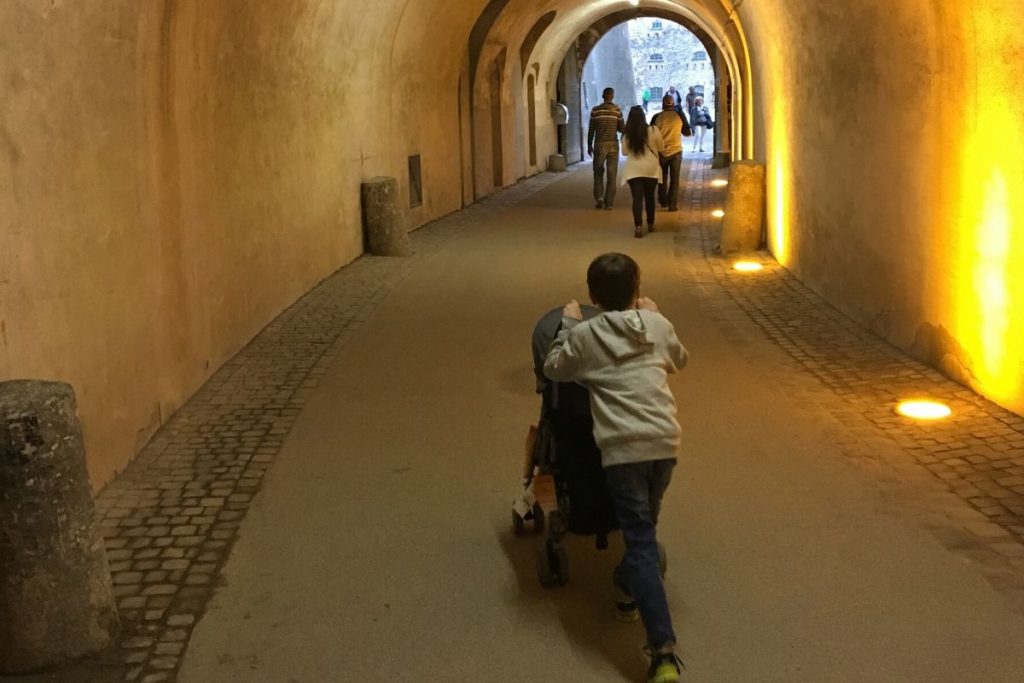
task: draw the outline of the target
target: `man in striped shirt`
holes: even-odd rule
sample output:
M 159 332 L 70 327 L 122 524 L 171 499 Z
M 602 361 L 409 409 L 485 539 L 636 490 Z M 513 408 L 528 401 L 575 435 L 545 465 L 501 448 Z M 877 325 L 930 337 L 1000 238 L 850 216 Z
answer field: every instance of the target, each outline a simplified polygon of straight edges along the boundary
M 625 131 L 625 124 L 620 107 L 613 103 L 614 93 L 613 88 L 605 88 L 602 94 L 604 102 L 593 108 L 591 112 L 588 134 L 588 154 L 593 157 L 594 189 L 595 204 L 598 209 L 612 209 L 616 192 L 617 173 L 620 153 L 618 133 Z

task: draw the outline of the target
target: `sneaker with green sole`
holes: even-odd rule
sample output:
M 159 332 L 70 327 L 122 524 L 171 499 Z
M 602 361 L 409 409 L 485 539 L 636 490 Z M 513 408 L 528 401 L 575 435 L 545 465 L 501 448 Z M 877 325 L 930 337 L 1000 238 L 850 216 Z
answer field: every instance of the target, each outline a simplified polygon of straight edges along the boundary
M 653 653 L 651 656 L 651 663 L 648 670 L 647 679 L 647 683 L 676 683 L 681 680 L 681 672 L 685 668 L 681 660 L 673 653 Z

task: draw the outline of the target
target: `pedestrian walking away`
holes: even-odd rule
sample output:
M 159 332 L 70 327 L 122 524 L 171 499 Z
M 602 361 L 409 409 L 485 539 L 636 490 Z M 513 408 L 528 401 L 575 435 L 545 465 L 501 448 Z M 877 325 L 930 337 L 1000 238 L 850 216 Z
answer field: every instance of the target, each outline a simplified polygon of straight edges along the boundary
M 656 126 L 663 138 L 664 148 L 660 156 L 661 178 L 657 188 L 659 205 L 674 213 L 678 209 L 679 179 L 683 148 L 682 138 L 690 132 L 685 118 L 676 111 L 676 103 L 673 95 L 665 95 L 662 104 L 662 111 L 652 119 L 652 125 Z
M 578 381 L 589 386 L 595 442 L 599 445 L 608 488 L 625 543 L 624 557 L 613 573 L 612 582 L 617 592 L 615 612 L 620 621 L 638 613 L 646 630 L 650 664 L 647 674 L 647 683 L 674 683 L 680 680 L 681 663 L 675 652 L 676 639 L 660 569 L 656 528 L 661 502 L 671 480 L 681 439 L 676 403 L 666 377 L 687 365 L 688 353 L 678 339 L 673 324 L 660 314 L 654 300 L 640 297 L 640 268 L 632 258 L 618 252 L 598 256 L 588 267 L 587 281 L 590 297 L 601 313 L 584 322 L 579 302 L 571 300 L 563 309 L 562 327 L 545 360 L 544 375 L 556 382 Z
M 642 224 L 644 208 L 647 216 L 647 231 L 653 233 L 655 220 L 655 195 L 661 173 L 660 156 L 664 149 L 664 143 L 660 131 L 656 126 L 648 125 L 646 115 L 641 106 L 634 106 L 630 110 L 623 139 L 626 158 L 624 170 L 624 181 L 629 184 L 632 196 L 632 205 L 634 225 L 634 236 L 640 239 L 644 235 Z
M 594 189 L 595 208 L 611 210 L 614 205 L 620 151 L 618 134 L 626 130 L 621 110 L 614 102 L 614 88 L 605 88 L 602 94 L 604 102 L 592 109 L 589 122 L 587 152 L 593 159 Z

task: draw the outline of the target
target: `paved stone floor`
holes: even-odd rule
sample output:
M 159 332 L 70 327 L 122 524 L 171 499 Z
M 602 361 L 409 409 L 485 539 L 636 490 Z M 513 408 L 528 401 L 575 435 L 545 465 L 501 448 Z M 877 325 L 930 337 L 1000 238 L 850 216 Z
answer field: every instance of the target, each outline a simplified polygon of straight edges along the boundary
M 529 204 L 547 220 L 576 225 L 594 221 L 592 211 L 567 212 L 559 188 L 585 189 L 587 170 L 578 168 L 571 174 L 539 176 L 414 233 L 415 257 L 408 259 L 363 258 L 341 270 L 279 317 L 210 380 L 163 428 L 139 457 L 97 498 L 125 634 L 117 648 L 95 662 L 57 674 L 10 680 L 167 681 L 178 679 L 193 631 L 213 604 L 221 621 L 234 614 L 231 603 L 249 598 L 230 589 L 249 586 L 242 570 L 225 585 L 230 554 L 270 468 L 299 457 L 287 449 L 307 450 L 309 435 L 292 435 L 298 420 L 322 409 L 307 403 L 327 390 L 321 384 L 343 368 L 351 344 L 391 295 L 405 286 L 422 288 L 417 272 L 452 257 L 450 247 L 499 216 Z M 991 620 L 993 629 L 1024 614 L 1024 419 L 998 408 L 901 353 L 819 299 L 763 253 L 764 271 L 741 275 L 715 249 L 719 225 L 709 212 L 724 203 L 724 192 L 708 183 L 726 173 L 710 169 L 707 155 L 689 164 L 684 206 L 659 232 L 638 243 L 574 233 L 583 244 L 642 250 L 652 280 L 663 292 L 671 283 L 714 328 L 720 346 L 707 350 L 708 362 L 769 379 L 812 427 L 824 458 L 842 457 L 871 482 L 871 506 L 910 519 L 984 580 L 1016 616 Z M 372 675 L 341 672 L 280 678 L 254 664 L 239 664 L 222 640 L 207 634 L 182 680 L 375 680 Z M 954 418 L 921 426 L 892 413 L 898 398 L 923 392 L 950 402 Z M 816 680 L 798 669 L 731 679 L 695 654 L 694 680 L 718 680 Z M 832 470 L 812 495 L 828 499 L 830 482 L 835 484 L 836 508 L 821 513 L 836 525 L 844 519 L 842 475 Z M 741 431 L 773 418 L 774 404 L 765 404 L 761 416 L 738 411 L 717 429 Z M 551 602 L 547 594 L 533 594 L 521 549 L 505 548 L 526 597 Z M 385 421 L 388 429 L 415 431 L 419 415 L 402 416 L 403 398 L 390 396 L 395 413 Z M 529 300 L 545 282 L 527 250 L 519 264 L 538 284 L 515 283 Z M 595 672 L 590 680 L 628 679 L 633 663 L 621 654 L 611 676 Z M 233 563 L 280 562 L 245 548 Z M 268 493 L 265 509 L 252 521 L 255 538 L 273 508 L 274 496 Z M 680 546 L 686 556 L 714 555 L 692 538 Z M 501 405 L 515 414 L 534 400 L 527 393 Z M 511 496 L 511 487 L 472 501 L 488 506 Z M 693 484 L 715 482 L 724 474 L 704 474 L 697 460 Z M 590 256 L 588 252 L 568 261 L 576 280 Z M 1015 680 L 994 664 L 992 671 L 975 680 Z M 460 319 L 465 325 L 491 319 L 471 308 Z M 474 283 L 439 283 L 439 296 Z M 479 680 L 461 670 L 434 680 Z M 724 415 L 740 400 L 715 396 Z M 628 227 L 621 194 L 615 220 Z M 399 476 L 412 468 L 396 461 L 389 473 Z M 400 500 L 431 495 L 413 487 Z M 517 374 L 528 373 L 525 344 Z M 700 624 L 700 605 L 689 605 L 693 622 Z M 353 444 L 359 443 L 358 425 L 348 425 Z M 753 516 L 742 523 L 747 530 L 759 524 Z M 696 447 L 715 448 L 696 435 Z M 515 443 L 493 448 L 516 453 Z M 829 548 L 823 545 L 821 561 L 828 565 Z M 498 680 L 522 680 L 510 671 Z M 402 349 L 415 354 L 415 338 Z M 784 517 L 784 504 L 770 518 Z M 727 473 L 734 464 L 715 464 Z M 779 419 L 793 414 L 779 407 Z M 838 674 L 833 680 L 860 680 Z M 499 383 L 521 381 L 510 375 Z M 473 248 L 488 248 L 480 238 Z

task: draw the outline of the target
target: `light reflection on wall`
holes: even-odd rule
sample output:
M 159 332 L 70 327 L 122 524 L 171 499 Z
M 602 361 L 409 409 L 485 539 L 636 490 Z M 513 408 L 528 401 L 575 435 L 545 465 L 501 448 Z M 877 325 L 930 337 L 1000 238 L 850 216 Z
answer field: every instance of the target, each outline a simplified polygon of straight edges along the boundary
M 1018 412 L 1024 411 L 1024 234 L 1024 123 L 1021 119 L 1021 74 L 997 55 L 1005 54 L 1007 45 L 1019 44 L 1018 25 L 1008 20 L 1007 9 L 982 6 L 975 9 L 972 51 L 976 59 L 974 81 L 968 85 L 974 97 L 971 120 L 965 126 L 960 174 L 958 248 L 951 263 L 957 288 L 953 294 L 956 310 L 952 312 L 956 338 L 964 349 L 977 391 Z
M 769 249 L 781 265 L 788 266 L 790 245 L 789 233 L 790 223 L 790 184 L 792 180 L 792 173 L 789 166 L 790 154 L 790 138 L 787 126 L 788 113 L 784 98 L 778 96 L 772 101 L 771 121 L 770 125 L 771 131 L 768 152 L 768 215 L 770 223 L 768 227 Z
M 954 266 L 959 284 L 956 292 L 955 335 L 965 350 L 979 391 L 1008 407 L 1024 406 L 1024 328 L 1024 240 L 1019 232 L 1024 220 L 1024 152 L 1022 123 L 1013 115 L 1016 96 L 1000 70 L 980 67 L 975 123 L 964 138 L 963 165 L 961 170 L 959 248 Z

